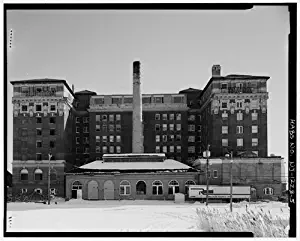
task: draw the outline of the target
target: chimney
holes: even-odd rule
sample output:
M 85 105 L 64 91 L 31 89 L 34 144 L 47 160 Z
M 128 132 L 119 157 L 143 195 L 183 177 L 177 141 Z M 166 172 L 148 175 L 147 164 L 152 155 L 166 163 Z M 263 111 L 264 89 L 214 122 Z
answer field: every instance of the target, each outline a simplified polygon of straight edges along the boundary
M 220 77 L 221 75 L 221 66 L 219 65 L 213 65 L 212 70 L 212 77 Z
M 141 85 L 140 78 L 140 62 L 138 61 L 134 61 L 133 64 L 133 109 L 132 116 L 133 120 L 132 147 L 132 153 L 143 153 L 143 135 L 142 116 L 142 98 L 140 86 Z
M 74 84 L 72 84 L 72 91 L 74 94 Z

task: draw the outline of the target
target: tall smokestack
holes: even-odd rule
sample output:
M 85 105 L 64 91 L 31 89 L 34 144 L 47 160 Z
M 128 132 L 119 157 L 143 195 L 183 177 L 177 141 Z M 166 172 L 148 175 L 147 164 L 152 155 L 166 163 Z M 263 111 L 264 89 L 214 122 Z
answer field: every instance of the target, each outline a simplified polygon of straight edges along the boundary
M 142 118 L 142 97 L 140 87 L 141 84 L 140 79 L 140 62 L 138 61 L 134 61 L 133 64 L 133 123 L 132 144 L 132 153 L 143 153 L 143 137 Z

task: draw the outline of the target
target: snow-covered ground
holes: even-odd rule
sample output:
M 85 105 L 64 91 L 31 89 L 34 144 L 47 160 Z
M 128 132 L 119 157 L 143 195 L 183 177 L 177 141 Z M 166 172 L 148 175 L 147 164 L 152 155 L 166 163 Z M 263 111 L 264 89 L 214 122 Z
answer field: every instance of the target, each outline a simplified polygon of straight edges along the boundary
M 55 204 L 48 205 L 36 203 L 8 203 L 7 212 L 7 231 L 18 232 L 60 232 L 90 232 L 113 231 L 201 231 L 197 227 L 199 221 L 196 212 L 196 208 L 206 208 L 205 204 L 197 203 L 192 204 L 188 203 L 177 204 L 172 201 L 136 201 L 97 201 L 71 200 L 67 202 L 62 201 Z M 283 215 L 289 218 L 289 212 L 287 204 L 271 202 L 273 203 L 248 204 L 250 209 L 258 207 L 262 207 L 266 211 L 270 210 L 273 215 Z M 214 207 L 227 212 L 229 211 L 229 204 L 209 204 L 210 207 Z M 239 212 L 245 212 L 245 204 L 233 204 L 234 211 Z

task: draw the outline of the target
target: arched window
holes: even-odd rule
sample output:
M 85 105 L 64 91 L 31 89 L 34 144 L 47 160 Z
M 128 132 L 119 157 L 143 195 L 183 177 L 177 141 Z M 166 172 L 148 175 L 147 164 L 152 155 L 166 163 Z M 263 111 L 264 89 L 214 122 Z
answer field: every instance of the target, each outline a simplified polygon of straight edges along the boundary
M 26 169 L 22 169 L 20 172 L 20 178 L 22 181 L 27 180 L 28 180 L 28 170 Z
M 156 180 L 156 182 L 155 180 L 152 184 L 152 194 L 155 195 L 162 195 L 163 193 L 163 185 L 161 181 Z
M 129 182 L 125 180 L 123 180 L 122 182 L 121 180 L 120 187 L 120 195 L 130 195 L 130 191 L 131 187 Z
M 42 194 L 42 189 L 41 188 L 37 188 L 33 190 L 35 191 L 34 192 L 41 194 Z
M 187 180 L 185 183 L 185 192 L 187 195 L 188 191 L 189 186 L 193 185 L 197 185 L 196 184 L 193 180 Z
M 264 194 L 267 195 L 273 195 L 273 188 L 267 187 L 263 189 Z
M 173 180 L 169 182 L 169 185 L 168 194 L 172 194 L 179 193 L 179 183 L 175 180 Z
M 72 190 L 75 190 L 82 189 L 82 185 L 81 182 L 77 181 L 75 181 L 72 185 Z
M 34 179 L 37 181 L 41 181 L 43 178 L 43 171 L 40 169 L 36 169 L 34 173 Z
M 146 183 L 143 181 L 138 181 L 136 185 L 136 194 L 139 195 L 146 195 Z

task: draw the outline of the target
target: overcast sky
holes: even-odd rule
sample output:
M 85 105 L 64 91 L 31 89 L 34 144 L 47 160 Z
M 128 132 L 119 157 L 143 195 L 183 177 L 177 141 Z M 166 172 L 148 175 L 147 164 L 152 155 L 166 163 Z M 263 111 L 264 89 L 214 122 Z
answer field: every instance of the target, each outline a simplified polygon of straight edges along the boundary
M 47 11 L 33 10 L 9 11 L 7 15 L 7 30 L 14 29 L 13 48 L 8 53 L 8 81 L 35 78 L 62 78 L 75 85 L 75 92 L 86 89 L 95 91 L 99 94 L 132 94 L 132 62 L 138 58 L 141 62 L 142 89 L 143 93 L 176 93 L 185 88 L 196 88 L 203 89 L 211 76 L 211 68 L 213 64 L 220 64 L 222 68 L 222 75 L 235 74 L 266 75 L 271 77 L 268 81 L 269 98 L 268 103 L 268 140 L 269 152 L 286 157 L 288 152 L 287 144 L 288 84 L 288 72 L 287 72 L 289 20 L 288 8 L 284 6 L 276 7 L 255 7 L 255 9 L 243 11 L 202 11 L 198 10 L 188 11 L 173 10 L 169 11 L 136 10 L 110 11 L 106 10 L 84 11 Z M 9 137 L 8 146 L 8 169 L 11 170 L 12 150 L 12 86 L 8 83 L 8 133 Z

